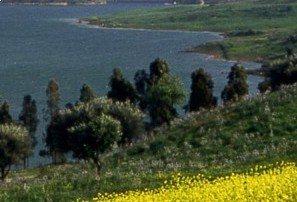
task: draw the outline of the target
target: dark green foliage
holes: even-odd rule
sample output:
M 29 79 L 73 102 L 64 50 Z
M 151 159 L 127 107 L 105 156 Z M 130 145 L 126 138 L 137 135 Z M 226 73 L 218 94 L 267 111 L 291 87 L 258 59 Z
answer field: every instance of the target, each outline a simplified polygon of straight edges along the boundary
M 10 123 L 11 124 L 0 124 L 0 157 L 1 181 L 2 179 L 3 181 L 10 171 L 11 165 L 16 164 L 22 162 L 22 160 L 29 156 L 31 152 L 31 142 L 30 137 L 26 128 L 22 127 L 22 126 Z
M 146 103 L 145 99 L 146 91 L 148 87 L 149 80 L 149 76 L 146 72 L 145 70 L 139 70 L 135 73 L 134 78 L 134 83 L 136 88 L 137 94 L 138 103 L 141 109 L 145 109 L 147 104 Z
M 265 74 L 266 80 L 262 83 L 260 84 L 259 89 L 260 89 L 264 88 L 262 91 L 266 90 L 267 89 L 270 89 L 274 91 L 279 89 L 282 85 L 287 85 L 295 83 L 297 80 L 297 60 L 296 56 L 292 56 L 282 60 L 274 61 L 268 64 L 267 63 L 265 67 L 262 67 L 266 69 L 266 76 Z M 270 85 L 270 88 L 266 87 L 267 88 L 265 89 L 264 87 Z
M 76 106 L 71 110 L 67 109 L 61 114 L 70 124 L 67 125 L 65 129 L 68 134 L 68 139 L 71 151 L 72 151 L 75 158 L 88 160 L 88 159 L 92 160 L 95 164 L 97 171 L 99 176 L 102 165 L 102 159 L 101 155 L 107 151 L 112 149 L 114 145 L 118 141 L 119 141 L 122 134 L 121 123 L 117 120 L 111 116 L 106 113 L 110 108 L 113 104 L 110 100 L 102 99 L 98 99 L 85 103 L 81 103 Z
M 52 118 L 48 125 L 46 129 L 46 135 L 45 140 L 49 155 L 51 155 L 54 163 L 61 163 L 65 161 L 64 153 L 67 153 L 69 150 L 68 134 L 67 127 L 71 122 L 71 120 L 68 120 L 64 118 L 61 114 L 57 114 L 54 118 Z
M 149 87 L 146 97 L 147 108 L 149 112 L 151 118 L 151 122 L 152 126 L 156 126 L 161 125 L 165 122 L 169 126 L 171 120 L 178 116 L 177 112 L 175 108 L 175 105 L 183 103 L 185 98 L 185 91 L 181 80 L 176 77 L 167 74 L 162 76 L 155 84 Z
M 122 135 L 119 141 L 118 140 L 119 145 L 125 145 L 130 144 L 134 141 L 140 138 L 144 131 L 144 122 L 142 113 L 135 107 L 128 102 L 124 102 L 126 103 L 118 103 L 112 106 L 107 113 L 116 119 L 120 121 L 122 130 Z
M 143 119 L 144 117 L 143 113 L 134 105 L 128 101 L 124 102 L 116 102 L 104 97 L 102 98 L 96 98 L 88 102 L 81 102 L 71 108 L 67 108 L 60 112 L 59 116 L 50 125 L 48 134 L 54 134 L 54 136 L 50 137 L 51 143 L 56 151 L 63 153 L 71 151 L 76 159 L 92 160 L 95 164 L 99 175 L 102 165 L 102 155 L 113 148 L 117 143 L 121 144 L 128 144 L 141 135 L 144 129 Z
M 35 135 L 35 134 L 37 127 L 39 121 L 37 115 L 37 110 L 36 101 L 33 99 L 32 99 L 30 95 L 26 95 L 23 99 L 23 102 L 22 107 L 23 105 L 22 111 L 21 111 L 19 116 L 19 120 L 27 129 L 30 135 L 32 142 L 32 146 L 35 147 L 37 143 L 37 141 Z
M 49 121 L 49 123 L 46 129 L 46 133 L 45 142 L 48 149 L 49 155 L 51 155 L 54 163 L 60 163 L 65 161 L 65 158 L 63 152 L 61 150 L 60 145 L 64 145 L 61 143 L 65 142 L 65 138 L 67 138 L 60 134 L 62 134 L 61 129 L 58 125 L 59 125 L 60 119 L 59 111 L 60 109 L 59 105 L 60 99 L 60 95 L 58 82 L 55 80 L 50 80 L 47 87 L 46 91 L 47 99 L 47 108 L 45 112 L 45 120 Z M 63 146 L 67 147 L 66 145 Z
M 92 89 L 88 84 L 83 84 L 83 85 L 80 91 L 80 96 L 79 101 L 82 102 L 88 102 L 92 100 L 96 97 L 95 94 Z
M 93 160 L 95 164 L 97 169 L 97 173 L 100 174 L 100 172 L 102 165 L 101 159 L 101 155 L 112 148 L 115 142 L 117 142 L 120 138 L 121 133 L 120 130 L 120 123 L 111 117 L 105 115 L 101 115 L 91 120 L 81 122 L 79 125 L 72 127 L 70 131 L 72 135 L 71 142 L 72 145 L 71 150 L 76 158 L 83 159 L 89 159 Z
M 113 75 L 111 76 L 109 86 L 110 84 L 111 89 L 108 93 L 108 98 L 112 99 L 115 101 L 120 101 L 124 102 L 124 101 L 128 100 L 133 103 L 137 102 L 136 101 L 136 91 L 134 87 L 129 81 L 124 79 L 122 72 L 120 68 L 115 68 L 113 71 Z
M 221 94 L 221 97 L 224 103 L 235 102 L 240 100 L 245 96 L 248 94 L 248 90 L 247 77 L 246 71 L 244 67 L 237 64 L 236 64 L 231 67 L 231 70 L 228 76 L 228 83 L 223 90 Z
M 139 70 L 135 73 L 134 78 L 136 89 L 138 94 L 143 95 L 145 94 L 146 89 L 149 77 L 149 76 L 146 72 L 145 70 Z
M 0 124 L 10 123 L 12 122 L 12 118 L 9 112 L 9 106 L 7 102 L 5 101 L 6 102 L 1 103 L 3 102 L 0 102 Z
M 210 108 L 216 106 L 217 102 L 217 98 L 213 96 L 213 82 L 210 75 L 207 73 L 201 68 L 199 68 L 192 73 L 192 81 L 190 98 L 189 103 L 189 111 L 198 111 L 202 108 Z
M 146 110 L 149 114 L 151 119 L 151 126 L 155 127 L 166 123 L 169 125 L 171 120 L 178 116 L 175 106 L 176 104 L 180 104 L 183 102 L 185 95 L 182 82 L 178 78 L 173 76 L 169 74 L 169 67 L 168 63 L 164 59 L 156 58 L 150 65 L 150 73 L 148 76 L 145 70 L 141 70 L 137 71 L 134 77 L 136 88 L 138 93 L 139 105 L 142 110 Z
M 169 74 L 170 68 L 169 70 L 169 65 L 166 60 L 160 58 L 156 58 L 150 65 L 150 79 L 149 81 L 151 85 L 156 84 L 160 78 L 162 78 L 164 75 Z
M 57 114 L 58 114 L 60 108 L 59 107 L 60 98 L 59 85 L 57 81 L 53 79 L 49 81 L 46 91 L 47 99 L 47 108 L 45 111 L 45 120 L 48 120 L 52 118 Z

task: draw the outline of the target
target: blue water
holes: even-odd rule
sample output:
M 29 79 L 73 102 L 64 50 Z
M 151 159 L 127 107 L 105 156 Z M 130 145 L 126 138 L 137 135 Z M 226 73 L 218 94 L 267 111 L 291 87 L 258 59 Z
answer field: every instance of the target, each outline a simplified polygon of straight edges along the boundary
M 21 110 L 21 106 L 24 95 L 29 94 L 37 101 L 40 123 L 37 133 L 39 142 L 35 150 L 35 154 L 30 161 L 33 166 L 49 162 L 36 154 L 43 148 L 42 135 L 44 128 L 41 111 L 46 105 L 46 87 L 50 79 L 54 78 L 59 82 L 61 95 L 61 106 L 69 102 L 73 103 L 78 100 L 80 88 L 84 82 L 91 85 L 98 96 L 106 95 L 109 89 L 108 84 L 113 68 L 121 67 L 126 78 L 132 80 L 135 72 L 139 69 L 149 70 L 150 63 L 157 57 L 161 57 L 167 60 L 170 65 L 172 73 L 179 76 L 183 81 L 188 90 L 192 80 L 190 76 L 194 69 L 202 67 L 212 75 L 215 85 L 215 93 L 218 97 L 227 81 L 226 78 L 230 67 L 235 63 L 221 60 L 212 60 L 208 56 L 195 53 L 186 53 L 182 50 L 209 41 L 222 39 L 215 33 L 206 33 L 167 31 L 133 30 L 96 28 L 78 24 L 78 18 L 96 15 L 103 15 L 130 9 L 165 6 L 161 4 L 108 4 L 106 5 L 57 7 L 45 6 L 0 6 L 0 96 L 10 104 L 12 116 L 16 119 Z M 257 94 L 256 89 L 260 79 L 256 77 L 248 77 L 251 94 Z M 255 63 L 242 63 L 248 68 L 260 67 Z

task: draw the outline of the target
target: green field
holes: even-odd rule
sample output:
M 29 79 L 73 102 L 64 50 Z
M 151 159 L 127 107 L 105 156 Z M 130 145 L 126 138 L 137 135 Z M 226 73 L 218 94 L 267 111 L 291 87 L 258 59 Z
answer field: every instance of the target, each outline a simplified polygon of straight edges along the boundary
M 248 0 L 247 1 L 199 6 L 201 5 L 181 5 L 155 9 L 145 9 L 120 13 L 106 16 L 98 16 L 87 18 L 90 24 L 98 25 L 108 27 L 139 28 L 152 29 L 205 31 L 211 31 L 224 33 L 225 38 L 224 42 L 210 44 L 200 47 L 196 47 L 194 43 L 191 50 L 212 54 L 218 57 L 223 57 L 227 59 L 236 59 L 261 61 L 280 56 L 286 54 L 286 48 L 297 49 L 297 26 L 296 22 L 297 16 L 297 2 L 292 0 L 271 0 L 273 1 L 263 0 L 258 1 Z

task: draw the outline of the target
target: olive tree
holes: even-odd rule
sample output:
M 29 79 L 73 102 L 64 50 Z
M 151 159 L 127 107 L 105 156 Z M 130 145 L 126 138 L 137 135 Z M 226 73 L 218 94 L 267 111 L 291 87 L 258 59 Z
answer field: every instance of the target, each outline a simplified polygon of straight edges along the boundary
M 27 157 L 31 154 L 31 141 L 30 136 L 26 128 L 22 126 L 11 123 L 9 124 L 0 124 L 0 161 L 1 177 L 1 181 L 2 179 L 3 181 L 10 171 L 11 165 L 20 163 Z
M 124 102 L 116 102 L 105 97 L 96 98 L 86 103 L 79 103 L 72 108 L 61 111 L 62 123 L 66 129 L 66 133 L 68 133 L 69 151 L 72 151 L 75 158 L 88 160 L 92 160 L 96 165 L 98 176 L 102 166 L 102 154 L 111 150 L 119 143 L 125 143 L 126 141 L 130 141 L 140 133 L 143 129 L 143 113 L 134 105 L 128 101 Z
M 73 126 L 68 130 L 72 134 L 71 141 L 72 146 L 71 149 L 73 153 L 74 157 L 81 159 L 91 159 L 94 163 L 96 167 L 98 176 L 100 175 L 100 171 L 102 167 L 101 155 L 107 151 L 112 149 L 113 147 L 120 138 L 122 134 L 121 127 L 121 123 L 110 115 L 100 114 L 100 115 L 93 117 L 89 120 L 82 121 Z

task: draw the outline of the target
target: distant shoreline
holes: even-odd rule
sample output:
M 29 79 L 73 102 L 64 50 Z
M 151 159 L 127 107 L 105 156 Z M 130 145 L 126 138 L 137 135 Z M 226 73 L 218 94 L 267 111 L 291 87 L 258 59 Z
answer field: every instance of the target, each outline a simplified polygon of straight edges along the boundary
M 103 5 L 107 3 L 105 0 L 101 1 L 103 2 L 93 2 L 79 3 L 75 3 L 61 2 L 44 2 L 46 3 L 34 2 L 23 3 L 13 2 L 1 2 L 0 0 L 0 6 L 70 6 L 75 5 L 80 6 L 97 5 Z
M 182 32 L 194 32 L 209 33 L 218 34 L 216 35 L 222 39 L 220 40 L 224 40 L 224 33 L 215 32 L 205 31 L 199 31 L 171 30 L 157 29 L 149 28 L 151 29 L 143 28 L 136 28 L 120 27 L 102 24 L 93 24 L 89 21 L 85 19 L 78 19 L 78 23 L 82 25 L 91 27 L 96 28 L 105 29 L 109 29 L 128 30 L 134 30 L 157 31 L 163 31 Z M 224 58 L 221 56 L 217 55 L 214 53 L 210 51 L 199 51 L 192 47 L 185 50 L 183 50 L 183 52 L 187 52 L 198 53 L 208 55 L 209 58 L 218 59 L 222 60 L 238 62 L 238 60 L 232 60 Z M 247 72 L 250 76 L 251 75 L 263 76 L 263 72 L 262 68 L 258 68 L 260 69 L 248 69 Z

